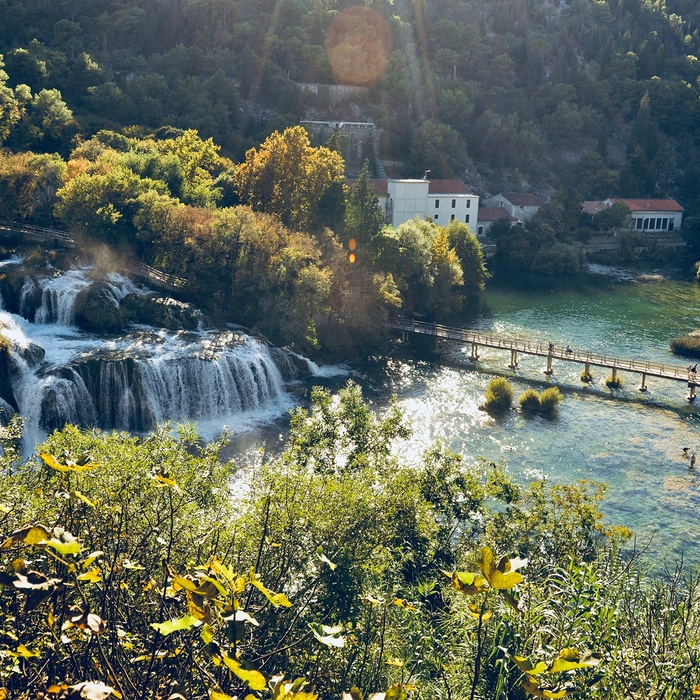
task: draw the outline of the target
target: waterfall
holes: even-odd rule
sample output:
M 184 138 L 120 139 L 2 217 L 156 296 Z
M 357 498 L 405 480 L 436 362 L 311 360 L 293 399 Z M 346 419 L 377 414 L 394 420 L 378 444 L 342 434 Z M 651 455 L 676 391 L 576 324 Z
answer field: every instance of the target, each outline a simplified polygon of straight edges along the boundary
M 91 268 L 47 275 L 45 271 L 16 276 L 15 287 L 5 286 L 5 291 L 14 289 L 11 307 L 21 314 L 0 311 L 1 332 L 12 342 L 4 378 L 0 375 L 0 406 L 6 414 L 16 405 L 25 420 L 25 444 L 29 450 L 50 432 L 68 423 L 84 427 L 147 432 L 161 422 L 191 420 L 211 427 L 210 434 L 215 434 L 226 424 L 236 427 L 247 421 L 283 414 L 295 403 L 286 390 L 286 381 L 326 372 L 306 358 L 286 348 L 276 348 L 239 330 L 174 331 L 140 325 L 123 335 L 92 335 L 74 326 L 78 293 L 95 282 Z M 109 275 L 99 282 L 117 307 L 128 296 L 154 294 L 119 275 Z M 181 302 L 164 299 L 163 304 L 174 307 Z

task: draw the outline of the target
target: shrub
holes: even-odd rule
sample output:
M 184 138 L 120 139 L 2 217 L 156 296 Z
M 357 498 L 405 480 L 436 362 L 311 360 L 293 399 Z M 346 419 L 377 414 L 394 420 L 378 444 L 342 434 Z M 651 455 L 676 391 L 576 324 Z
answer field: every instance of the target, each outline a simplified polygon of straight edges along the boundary
M 584 369 L 581 373 L 580 377 L 581 381 L 585 383 L 589 383 L 593 381 L 593 376 L 591 372 Z
M 494 414 L 503 413 L 510 409 L 512 402 L 513 393 L 512 388 L 508 380 L 502 377 L 496 377 L 490 381 L 486 391 L 484 408 L 488 412 Z
M 544 390 L 539 397 L 540 407 L 541 413 L 551 413 L 556 408 L 563 398 L 562 394 L 558 387 L 551 387 Z
M 612 389 L 616 389 L 621 387 L 623 383 L 622 379 L 618 376 L 613 378 L 613 374 L 607 377 L 605 382 L 607 387 Z
M 519 398 L 519 404 L 522 410 L 527 412 L 536 413 L 540 411 L 540 396 L 536 390 L 532 389 L 527 389 Z

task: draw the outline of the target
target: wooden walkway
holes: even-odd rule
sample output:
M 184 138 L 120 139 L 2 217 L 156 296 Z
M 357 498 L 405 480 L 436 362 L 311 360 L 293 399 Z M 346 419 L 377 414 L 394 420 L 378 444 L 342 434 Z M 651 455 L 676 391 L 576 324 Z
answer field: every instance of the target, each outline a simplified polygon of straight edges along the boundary
M 641 375 L 640 391 L 647 391 L 647 378 L 652 377 L 685 382 L 690 390 L 689 400 L 695 400 L 696 389 L 700 384 L 697 374 L 690 375 L 687 368 L 669 363 L 662 363 L 598 354 L 564 345 L 521 338 L 506 337 L 495 333 L 474 331 L 405 319 L 397 319 L 386 324 L 392 329 L 401 332 L 406 340 L 409 334 L 433 336 L 439 346 L 446 341 L 454 341 L 471 346 L 470 360 L 475 361 L 479 360 L 478 347 L 486 347 L 498 349 L 510 352 L 510 369 L 518 368 L 518 354 L 547 357 L 546 375 L 553 373 L 553 361 L 558 360 L 576 363 L 584 365 L 584 372 L 589 375 L 591 366 L 607 368 L 611 371 L 613 379 L 617 379 L 619 370 Z
M 0 222 L 0 233 L 18 234 L 29 240 L 63 246 L 71 248 L 76 246 L 76 242 L 69 232 L 65 230 L 42 227 L 20 222 Z M 155 286 L 174 291 L 183 290 L 186 285 L 186 279 L 168 274 L 139 261 L 134 258 L 127 258 L 124 262 L 124 271 L 132 276 L 146 280 Z

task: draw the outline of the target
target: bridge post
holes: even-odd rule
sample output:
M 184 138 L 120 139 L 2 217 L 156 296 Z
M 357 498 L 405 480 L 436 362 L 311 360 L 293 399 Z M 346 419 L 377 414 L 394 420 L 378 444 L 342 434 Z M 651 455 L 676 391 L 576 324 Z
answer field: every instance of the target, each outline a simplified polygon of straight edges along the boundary
M 553 372 L 553 368 L 552 361 L 553 357 L 551 353 L 552 352 L 550 352 L 547 357 L 547 367 L 544 373 L 547 375 L 551 375 Z
M 478 347 L 476 343 L 472 341 L 471 354 L 469 359 L 472 361 L 478 361 L 479 357 L 478 352 Z
M 689 382 L 690 392 L 688 397 L 688 401 L 691 402 L 695 401 L 696 395 L 696 389 L 697 385 L 693 382 Z
M 517 368 L 518 364 L 517 355 L 517 351 L 515 350 L 511 350 L 511 361 L 509 367 L 511 370 L 515 370 Z
M 647 390 L 646 380 L 647 376 L 647 375 L 645 371 L 642 375 L 641 385 L 639 390 L 641 391 L 639 392 L 646 392 Z
M 618 367 L 614 366 L 612 368 L 612 381 L 615 382 L 617 381 L 617 368 Z

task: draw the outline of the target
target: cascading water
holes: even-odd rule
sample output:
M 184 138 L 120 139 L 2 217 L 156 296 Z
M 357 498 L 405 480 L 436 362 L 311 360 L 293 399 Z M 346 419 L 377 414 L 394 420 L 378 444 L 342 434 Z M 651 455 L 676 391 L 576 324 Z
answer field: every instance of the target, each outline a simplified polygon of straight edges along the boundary
M 74 326 L 78 296 L 91 285 L 98 285 L 108 304 L 118 305 L 128 295 L 148 295 L 152 293 L 115 274 L 96 283 L 89 268 L 51 275 L 27 275 L 21 282 L 19 299 L 5 299 L 5 308 L 13 308 L 21 313 L 0 312 L 1 331 L 11 342 L 9 375 L 12 395 L 2 398 L 6 413 L 14 404 L 25 419 L 26 444 L 30 449 L 49 432 L 66 424 L 144 432 L 167 420 L 194 420 L 211 433 L 225 424 L 238 425 L 243 419 L 281 414 L 293 404 L 284 384 L 298 375 L 321 373 L 315 365 L 296 353 L 273 347 L 239 331 L 170 331 L 142 326 L 123 335 L 99 336 L 82 331 Z

